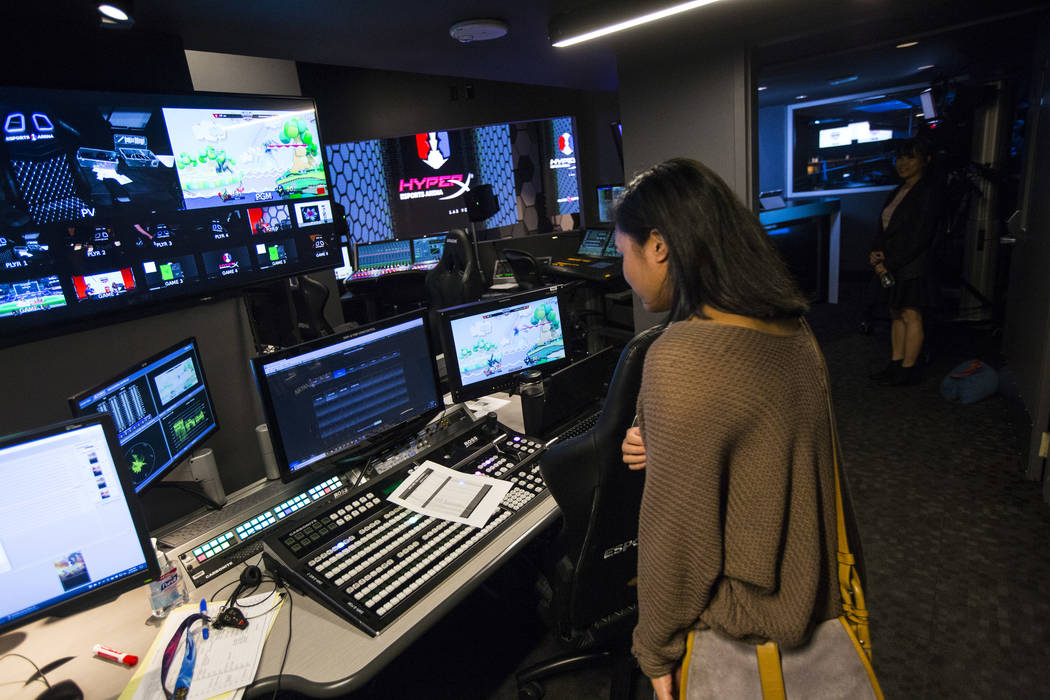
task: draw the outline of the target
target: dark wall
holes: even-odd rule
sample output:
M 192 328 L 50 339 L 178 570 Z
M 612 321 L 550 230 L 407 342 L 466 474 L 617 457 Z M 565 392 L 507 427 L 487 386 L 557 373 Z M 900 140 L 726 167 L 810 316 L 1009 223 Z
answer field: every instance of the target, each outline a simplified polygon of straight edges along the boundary
M 400 136 L 425 131 L 563 116 L 577 117 L 579 166 L 584 215 L 587 221 L 598 221 L 594 189 L 598 184 L 622 181 L 622 171 L 608 123 L 620 119 L 617 93 L 588 91 L 393 71 L 304 63 L 299 65 L 299 80 L 303 95 L 316 98 L 324 140 L 334 143 Z
M 779 190 L 786 192 L 786 174 L 787 152 L 786 136 L 787 132 L 787 107 L 782 105 L 765 107 L 758 110 L 758 188 L 760 192 Z

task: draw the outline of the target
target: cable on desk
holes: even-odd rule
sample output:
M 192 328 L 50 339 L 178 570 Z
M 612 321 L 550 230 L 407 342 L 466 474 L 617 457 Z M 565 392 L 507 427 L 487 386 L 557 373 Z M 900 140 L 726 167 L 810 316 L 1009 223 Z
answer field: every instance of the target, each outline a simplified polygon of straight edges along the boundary
M 277 682 L 273 696 L 273 700 L 275 700 L 279 691 L 282 677 L 290 647 L 292 635 L 292 616 L 293 596 L 287 585 L 281 584 L 281 586 L 287 595 L 287 599 L 289 604 L 288 619 L 288 634 L 285 648 L 277 678 Z
M 49 690 L 52 686 L 47 680 L 42 670 L 28 657 L 21 654 L 13 652 L 0 656 L 0 661 L 9 657 L 17 657 L 26 661 L 32 665 L 35 670 L 35 674 L 26 681 L 27 685 L 39 676 L 42 681 Z

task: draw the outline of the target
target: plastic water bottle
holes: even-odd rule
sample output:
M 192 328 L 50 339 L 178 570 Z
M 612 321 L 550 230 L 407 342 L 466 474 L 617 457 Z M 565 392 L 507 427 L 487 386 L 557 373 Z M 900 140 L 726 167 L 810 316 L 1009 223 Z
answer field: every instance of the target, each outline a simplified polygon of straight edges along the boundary
M 882 288 L 889 288 L 895 286 L 895 279 L 893 275 L 888 270 L 880 276 L 880 281 Z
M 153 616 L 159 618 L 166 617 L 173 609 L 188 602 L 189 599 L 184 576 L 176 563 L 168 558 L 166 554 L 156 549 L 156 538 L 151 538 L 160 570 L 160 576 L 148 584 L 150 604 Z

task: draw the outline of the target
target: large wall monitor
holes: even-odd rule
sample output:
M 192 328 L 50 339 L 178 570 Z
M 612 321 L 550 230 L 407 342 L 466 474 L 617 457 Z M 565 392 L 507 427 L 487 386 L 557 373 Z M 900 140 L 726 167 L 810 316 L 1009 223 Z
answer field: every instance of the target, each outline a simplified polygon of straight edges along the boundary
M 314 104 L 310 99 L 214 95 L 156 95 L 0 88 L 0 337 L 15 343 L 17 335 L 69 329 L 69 323 L 134 308 L 146 312 L 165 301 L 182 297 L 201 296 L 262 280 L 338 265 L 331 198 Z
M 162 477 L 189 455 L 190 451 L 218 429 L 217 419 L 209 394 L 195 338 L 189 338 L 131 367 L 93 389 L 79 393 L 69 400 L 74 416 L 95 413 L 107 413 L 114 417 L 119 442 L 127 460 L 131 482 L 137 493 Z
M 546 287 L 526 292 L 446 309 L 439 311 L 441 337 L 450 389 L 455 401 L 464 401 L 509 388 L 517 382 L 519 373 L 534 367 L 551 373 L 569 363 L 564 334 L 562 305 L 559 300 L 558 287 Z
M 327 147 L 330 175 L 336 200 L 345 207 L 352 240 L 359 244 L 425 233 L 436 233 L 469 226 L 464 194 L 477 184 L 491 185 L 500 207 L 497 213 L 476 225 L 480 231 L 516 226 L 535 232 L 572 229 L 580 226 L 580 187 L 574 117 L 558 118 L 425 132 L 392 138 L 334 144 Z M 517 204 L 524 192 L 525 206 Z
M 279 467 L 286 481 L 304 472 L 307 467 L 319 468 L 344 457 L 370 449 L 406 425 L 433 415 L 443 407 L 434 362 L 422 312 L 413 312 L 251 360 Z
M 0 633 L 43 616 L 73 614 L 139 586 L 160 575 L 110 417 L 96 415 L 0 439 L 0 477 L 5 485 L 6 496 L 0 510 L 0 588 Z

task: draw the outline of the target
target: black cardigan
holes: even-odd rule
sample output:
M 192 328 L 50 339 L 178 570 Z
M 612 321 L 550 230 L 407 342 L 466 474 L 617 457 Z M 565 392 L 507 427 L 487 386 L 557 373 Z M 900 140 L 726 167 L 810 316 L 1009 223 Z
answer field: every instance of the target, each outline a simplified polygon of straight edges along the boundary
M 872 251 L 883 251 L 885 255 L 884 266 L 899 280 L 915 279 L 926 275 L 930 247 L 942 222 L 941 196 L 930 177 L 924 177 L 917 182 L 905 196 L 894 211 L 887 226 L 883 227 L 881 210 L 879 220 L 879 232 L 872 245 Z M 884 204 L 883 209 L 889 204 L 901 189 L 903 184 L 894 189 Z

